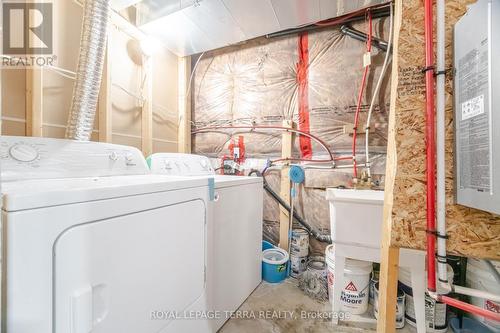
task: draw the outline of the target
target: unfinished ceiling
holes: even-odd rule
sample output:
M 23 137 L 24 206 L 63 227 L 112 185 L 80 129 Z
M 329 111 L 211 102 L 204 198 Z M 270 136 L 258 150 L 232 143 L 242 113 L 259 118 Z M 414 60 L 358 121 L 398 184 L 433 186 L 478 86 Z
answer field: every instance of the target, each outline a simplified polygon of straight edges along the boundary
M 268 34 L 313 23 L 334 17 L 340 16 L 361 8 L 385 2 L 385 0 L 243 0 L 143 0 L 137 4 L 138 18 L 138 24 L 144 32 L 159 39 L 173 52 L 180 56 L 186 56 L 234 44 Z

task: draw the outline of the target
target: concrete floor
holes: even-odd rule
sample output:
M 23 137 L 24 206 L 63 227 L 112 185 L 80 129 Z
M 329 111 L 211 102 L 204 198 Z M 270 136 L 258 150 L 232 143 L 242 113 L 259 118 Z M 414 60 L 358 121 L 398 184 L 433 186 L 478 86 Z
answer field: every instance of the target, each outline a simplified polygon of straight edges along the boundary
M 219 332 L 224 333 L 296 333 L 356 332 L 374 332 L 374 325 L 368 324 L 342 323 L 338 326 L 334 326 L 328 318 L 312 319 L 303 319 L 302 315 L 308 313 L 310 317 L 317 313 L 328 314 L 331 310 L 330 303 L 320 303 L 305 295 L 297 286 L 296 280 L 290 279 L 281 284 L 274 285 L 263 282 L 245 302 L 240 308 L 238 313 L 239 317 L 230 319 Z M 404 329 L 398 331 L 398 333 L 416 333 L 414 329 L 407 324 Z M 364 328 L 358 327 L 365 324 Z

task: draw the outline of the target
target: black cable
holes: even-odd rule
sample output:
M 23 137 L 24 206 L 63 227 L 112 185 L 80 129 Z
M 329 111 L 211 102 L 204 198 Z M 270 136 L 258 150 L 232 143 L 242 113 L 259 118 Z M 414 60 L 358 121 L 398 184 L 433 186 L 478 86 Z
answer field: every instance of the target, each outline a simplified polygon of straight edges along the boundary
M 359 41 L 366 42 L 368 39 L 368 35 L 347 25 L 342 25 L 340 29 L 341 33 Z M 386 42 L 376 37 L 372 37 L 372 41 L 371 41 L 373 46 L 385 52 L 387 52 L 388 48 L 388 42 Z
M 293 34 L 297 34 L 308 31 L 313 31 L 330 27 L 333 26 L 319 26 L 315 24 L 311 24 L 303 27 L 289 29 L 265 35 L 267 39 L 286 36 Z M 380 8 L 372 10 L 372 19 L 387 17 L 390 15 L 390 10 L 386 7 Z M 338 25 L 356 22 L 359 21 L 364 21 L 366 18 L 364 13 L 357 16 L 341 21 Z
M 294 209 L 293 214 L 294 219 L 303 227 L 316 239 L 321 242 L 332 244 L 331 234 L 323 234 L 313 227 L 308 223 L 300 216 L 299 216 Z M 252 170 L 249 174 L 250 177 L 254 174 L 263 178 L 263 187 L 278 203 L 290 213 L 291 213 L 291 207 L 282 199 L 280 195 L 275 192 L 268 184 L 264 176 L 260 172 L 256 170 Z

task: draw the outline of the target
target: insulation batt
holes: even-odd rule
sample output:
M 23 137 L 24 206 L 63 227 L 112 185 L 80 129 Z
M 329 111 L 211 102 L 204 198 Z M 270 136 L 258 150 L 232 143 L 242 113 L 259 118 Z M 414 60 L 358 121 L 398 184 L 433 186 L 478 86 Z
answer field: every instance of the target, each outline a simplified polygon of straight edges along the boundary
M 283 120 L 292 120 L 298 124 L 299 86 L 297 78 L 297 65 L 299 61 L 298 34 L 272 39 L 259 38 L 243 44 L 213 51 L 204 55 L 194 75 L 192 92 L 193 112 L 192 116 L 193 130 L 209 126 L 254 125 L 282 126 Z M 342 35 L 338 27 L 329 27 L 309 32 L 308 100 L 309 106 L 310 132 L 324 140 L 335 155 L 351 155 L 352 135 L 344 132 L 344 128 L 353 129 L 356 101 L 363 69 L 363 57 L 366 47 L 364 43 Z M 281 158 L 281 132 L 275 131 L 220 130 L 216 132 L 198 133 L 193 136 L 193 152 L 215 158 L 229 153 L 228 146 L 233 135 L 244 135 L 247 157 L 268 159 Z M 295 204 L 297 210 L 312 226 L 329 228 L 328 204 L 324 195 L 324 188 L 335 186 L 351 186 L 352 169 L 340 169 L 331 171 L 308 169 L 306 176 L 306 185 L 300 189 Z M 374 161 L 373 178 L 383 180 L 387 139 L 390 87 L 390 70 L 383 83 L 379 99 L 375 106 L 371 127 L 370 146 Z M 372 52 L 372 64 L 367 83 L 360 120 L 360 131 L 364 128 L 368 107 L 383 64 L 385 53 L 375 48 Z M 279 234 L 279 212 L 277 203 L 267 195 L 265 200 L 264 227 L 266 238 L 276 241 Z M 374 20 L 373 32 L 376 37 L 387 40 L 389 31 L 388 18 Z M 364 134 L 359 134 L 357 145 L 358 163 L 364 163 Z M 267 178 L 273 188 L 279 192 L 279 173 L 271 172 Z M 327 157 L 319 145 L 312 141 L 314 158 Z M 356 30 L 367 31 L 367 22 L 359 22 L 352 25 Z M 294 143 L 294 156 L 300 156 L 297 136 Z M 323 246 L 313 250 L 323 252 Z M 342 164 L 351 164 L 350 160 Z

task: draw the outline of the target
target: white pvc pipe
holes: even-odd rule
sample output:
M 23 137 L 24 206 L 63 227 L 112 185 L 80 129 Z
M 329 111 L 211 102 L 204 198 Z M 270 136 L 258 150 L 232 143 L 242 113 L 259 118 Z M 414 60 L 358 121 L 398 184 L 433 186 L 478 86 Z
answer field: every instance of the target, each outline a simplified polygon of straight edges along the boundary
M 445 0 L 437 0 L 437 32 L 436 73 L 438 74 L 436 80 L 436 124 L 437 132 L 436 136 L 437 174 L 437 180 L 436 184 L 437 190 L 436 200 L 437 212 L 437 234 L 442 236 L 446 235 L 446 203 L 445 180 L 446 165 L 445 164 L 445 133 L 446 129 L 445 120 L 445 75 L 441 74 L 445 72 Z M 438 271 L 439 285 L 445 293 L 452 290 L 456 293 L 491 300 L 496 302 L 500 302 L 500 296 L 489 292 L 453 285 L 448 281 L 447 272 L 447 263 L 438 262 Z M 442 237 L 437 237 L 437 253 L 440 258 L 446 258 L 446 238 Z
M 498 295 L 485 291 L 468 288 L 460 286 L 453 286 L 453 291 L 456 293 L 469 296 L 476 297 L 489 300 L 496 302 L 500 302 L 500 295 Z
M 371 165 L 369 147 L 369 143 L 370 127 L 371 119 L 377 96 L 378 97 L 381 86 L 391 59 L 392 46 L 393 36 L 393 16 L 394 18 L 393 9 L 393 5 L 394 4 L 390 3 L 390 25 L 388 45 L 385 58 L 378 82 L 377 81 L 376 87 L 373 93 L 365 126 L 365 146 L 366 166 L 369 178 L 371 178 Z
M 445 122 L 445 75 L 439 73 L 445 72 L 445 0 L 437 0 L 437 57 L 436 70 L 438 74 L 436 82 L 436 121 L 437 133 L 436 140 L 437 162 L 437 231 L 438 235 L 446 235 L 446 208 L 445 177 L 446 166 L 445 163 L 445 133 L 446 129 Z M 446 239 L 442 237 L 437 237 L 437 253 L 440 258 L 446 258 Z M 438 277 L 441 282 L 448 280 L 447 273 L 447 264 L 438 262 Z

